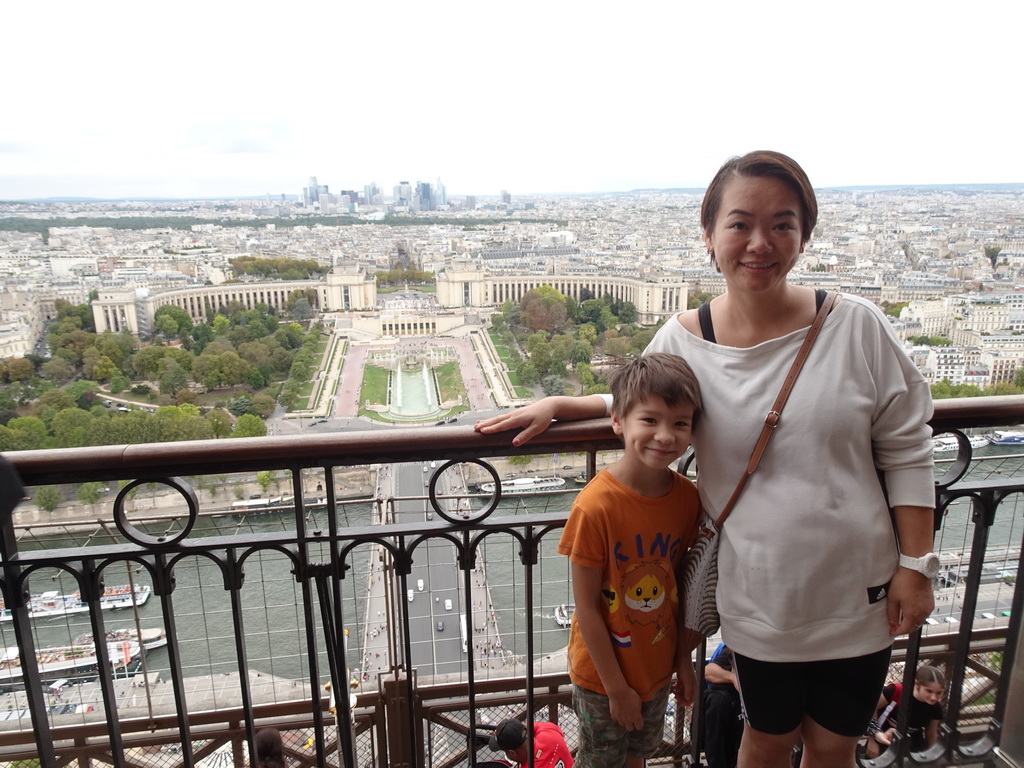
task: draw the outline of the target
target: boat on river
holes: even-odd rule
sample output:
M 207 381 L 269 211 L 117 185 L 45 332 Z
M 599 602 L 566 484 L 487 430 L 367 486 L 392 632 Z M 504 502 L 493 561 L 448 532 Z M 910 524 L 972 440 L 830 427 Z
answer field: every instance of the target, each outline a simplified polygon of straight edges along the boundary
M 956 437 L 949 435 L 945 435 L 933 438 L 935 453 L 956 452 L 959 450 L 959 443 Z M 988 445 L 990 441 L 988 437 L 980 435 L 967 435 L 969 444 L 972 449 L 978 449 Z
M 994 445 L 1008 445 L 1013 446 L 1020 445 L 1024 445 L 1024 431 L 1014 430 L 994 430 L 988 437 L 990 443 Z
M 86 681 L 96 677 L 99 664 L 96 645 L 91 642 L 80 644 L 76 642 L 66 646 L 37 650 L 36 661 L 42 682 L 49 683 L 59 680 Z M 106 647 L 113 674 L 128 674 L 135 671 L 144 651 L 139 642 L 126 639 L 106 642 Z M 17 646 L 11 646 L 0 652 L 0 688 L 23 683 L 23 667 Z
M 89 610 L 88 604 L 82 600 L 80 592 L 62 594 L 56 591 L 48 591 L 31 597 L 28 604 L 28 614 L 30 618 L 46 618 L 85 613 Z M 141 606 L 147 602 L 151 594 L 151 588 L 147 585 L 119 585 L 105 589 L 100 599 L 100 608 L 104 610 L 128 608 L 134 605 Z M 0 621 L 11 621 L 13 616 L 12 611 L 0 601 Z
M 571 626 L 571 622 L 575 607 L 573 604 L 560 604 L 555 607 L 554 612 L 554 621 L 561 627 L 567 628 Z
M 564 477 L 552 476 L 550 477 L 530 477 L 518 478 L 501 482 L 501 494 L 524 494 L 558 490 L 565 487 L 566 481 Z M 483 483 L 480 487 L 484 493 L 495 493 L 496 483 Z
M 133 628 L 117 629 L 106 632 L 105 636 L 107 643 L 128 641 L 140 644 L 145 652 L 166 646 L 168 641 L 166 633 L 162 627 L 144 629 L 140 632 Z M 85 633 L 75 638 L 73 645 L 92 645 L 93 637 L 91 633 Z

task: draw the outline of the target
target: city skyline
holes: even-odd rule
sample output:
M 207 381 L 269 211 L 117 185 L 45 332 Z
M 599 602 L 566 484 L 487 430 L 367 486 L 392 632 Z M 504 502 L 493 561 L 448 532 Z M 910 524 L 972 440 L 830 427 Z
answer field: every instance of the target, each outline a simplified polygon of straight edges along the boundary
M 820 5 L 739 2 L 716 8 L 658 1 L 627 10 L 569 0 L 553 5 L 526 0 L 511 9 L 457 1 L 442 7 L 397 0 L 384 16 L 374 7 L 315 3 L 286 14 L 271 6 L 206 5 L 189 0 L 170 6 L 114 3 L 97 8 L 59 0 L 54 5 L 19 4 L 5 13 L 9 30 L 40 30 L 42 35 L 11 34 L 0 52 L 5 72 L 5 119 L 0 125 L 0 200 L 60 198 L 244 198 L 298 194 L 312 174 L 335 191 L 376 183 L 387 195 L 398 181 L 445 181 L 449 197 L 613 192 L 637 189 L 703 188 L 724 159 L 757 148 L 778 149 L 798 159 L 818 187 L 1024 183 L 1024 161 L 1012 118 L 1003 112 L 1010 75 L 1018 69 L 1010 33 L 1024 21 L 1024 7 L 1005 1 L 969 13 L 954 4 L 866 2 L 823 18 Z

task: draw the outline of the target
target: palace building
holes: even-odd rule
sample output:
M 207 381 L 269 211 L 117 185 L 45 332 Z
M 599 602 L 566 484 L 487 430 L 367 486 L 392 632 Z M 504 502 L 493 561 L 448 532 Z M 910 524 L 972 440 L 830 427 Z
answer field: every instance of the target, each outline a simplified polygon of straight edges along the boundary
M 172 305 L 185 310 L 196 323 L 206 322 L 221 307 L 236 301 L 251 310 L 261 303 L 282 313 L 294 291 L 316 291 L 319 312 L 341 314 L 379 312 L 376 279 L 365 265 L 352 262 L 337 265 L 323 280 L 267 282 L 235 282 L 212 286 L 200 286 L 152 292 L 148 289 L 120 288 L 100 291 L 92 309 L 97 332 L 127 332 L 145 336 L 151 334 L 156 310 L 163 306 Z M 492 271 L 478 261 L 465 259 L 452 261 L 437 274 L 436 303 L 443 314 L 451 315 L 482 307 L 499 307 L 507 301 L 520 301 L 528 291 L 548 285 L 579 303 L 588 298 L 610 297 L 614 302 L 631 302 L 636 308 L 640 324 L 652 324 L 687 308 L 688 284 L 679 276 L 651 269 L 644 274 L 602 274 L 600 270 L 540 274 L 523 271 Z M 387 335 L 432 335 L 443 332 L 452 321 L 439 323 L 429 317 L 429 311 L 420 311 L 417 317 L 404 317 L 382 331 Z

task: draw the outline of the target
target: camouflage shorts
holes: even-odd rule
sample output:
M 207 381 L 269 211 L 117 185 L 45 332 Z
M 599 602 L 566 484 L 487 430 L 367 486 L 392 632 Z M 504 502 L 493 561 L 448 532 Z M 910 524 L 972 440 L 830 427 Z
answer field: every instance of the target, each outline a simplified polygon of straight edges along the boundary
M 667 685 L 655 693 L 651 700 L 642 703 L 641 712 L 644 724 L 643 730 L 628 731 L 611 717 L 608 696 L 573 685 L 572 704 L 579 720 L 579 746 L 575 761 L 576 768 L 612 768 L 626 765 L 627 756 L 647 758 L 654 754 L 662 739 L 667 705 L 671 686 Z

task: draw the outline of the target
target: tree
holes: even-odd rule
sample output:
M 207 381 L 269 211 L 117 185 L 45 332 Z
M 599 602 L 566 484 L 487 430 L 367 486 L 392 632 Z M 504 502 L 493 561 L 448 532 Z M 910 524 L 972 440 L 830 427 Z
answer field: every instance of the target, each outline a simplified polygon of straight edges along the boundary
M 118 368 L 110 358 L 104 355 L 94 365 L 92 371 L 92 375 L 96 380 L 101 381 L 109 380 L 118 372 Z
M 161 394 L 175 396 L 177 392 L 183 389 L 187 389 L 189 380 L 187 372 L 173 359 L 166 359 L 161 362 L 163 369 L 158 383 Z
M 37 489 L 34 500 L 38 507 L 48 513 L 53 512 L 63 501 L 63 495 L 58 487 L 54 486 L 42 486 Z
M 100 482 L 90 482 L 80 485 L 76 493 L 76 498 L 83 503 L 87 504 L 91 507 L 98 502 L 104 491 L 105 485 Z
M 535 366 L 529 361 L 522 361 L 516 368 L 516 373 L 521 383 L 526 386 L 532 386 L 540 381 L 540 376 Z
M 217 438 L 223 438 L 229 436 L 231 433 L 234 421 L 233 417 L 227 411 L 218 408 L 211 411 L 207 414 L 205 418 Z
M 618 312 L 618 318 L 620 323 L 632 325 L 636 323 L 638 319 L 638 313 L 636 307 L 632 302 L 624 301 L 621 306 Z
M 542 388 L 547 395 L 565 395 L 565 384 L 563 379 L 558 376 L 545 376 L 541 383 Z
M 66 360 L 59 357 L 54 357 L 40 365 L 40 376 L 56 384 L 59 384 L 70 380 L 74 374 L 74 367 Z
M 252 412 L 265 419 L 272 415 L 276 406 L 274 398 L 264 394 L 255 395 L 251 398 L 252 404 Z
M 156 310 L 154 317 L 157 327 L 164 336 L 171 337 L 185 335 L 193 329 L 193 322 L 188 312 L 182 308 L 171 305 L 165 305 Z
M 304 322 L 308 320 L 313 314 L 313 310 L 308 300 L 303 296 L 295 301 L 292 311 L 293 316 L 297 321 Z
M 993 268 L 995 268 L 1002 249 L 997 246 L 985 246 L 985 255 L 990 261 Z
M 1016 368 L 1014 375 L 1014 385 L 1020 387 L 1024 388 L 1024 366 Z
M 696 292 L 688 296 L 687 307 L 689 309 L 694 309 L 699 307 L 700 305 L 709 301 L 713 298 L 712 294 L 704 292 Z
M 264 436 L 268 433 L 265 423 L 258 416 L 251 414 L 244 414 L 237 419 L 232 437 L 245 437 Z
M 9 420 L 6 429 L 11 431 L 14 442 L 14 447 L 3 446 L 0 450 L 31 450 L 43 447 L 47 436 L 47 426 L 41 419 L 34 417 L 17 417 Z
M 94 426 L 95 417 L 89 412 L 76 408 L 62 410 L 55 414 L 50 424 L 50 428 L 58 447 L 81 447 L 93 444 Z
M 25 381 L 34 377 L 35 373 L 35 368 L 32 362 L 23 357 L 21 358 L 12 358 L 7 361 L 7 379 L 12 382 L 19 381 Z
M 260 486 L 264 494 L 266 494 L 273 480 L 272 472 L 267 471 L 261 471 L 256 474 L 256 481 Z
M 42 394 L 39 399 L 39 404 L 44 407 L 59 411 L 70 409 L 77 410 L 77 403 L 72 395 L 64 390 L 56 389 L 52 389 Z

